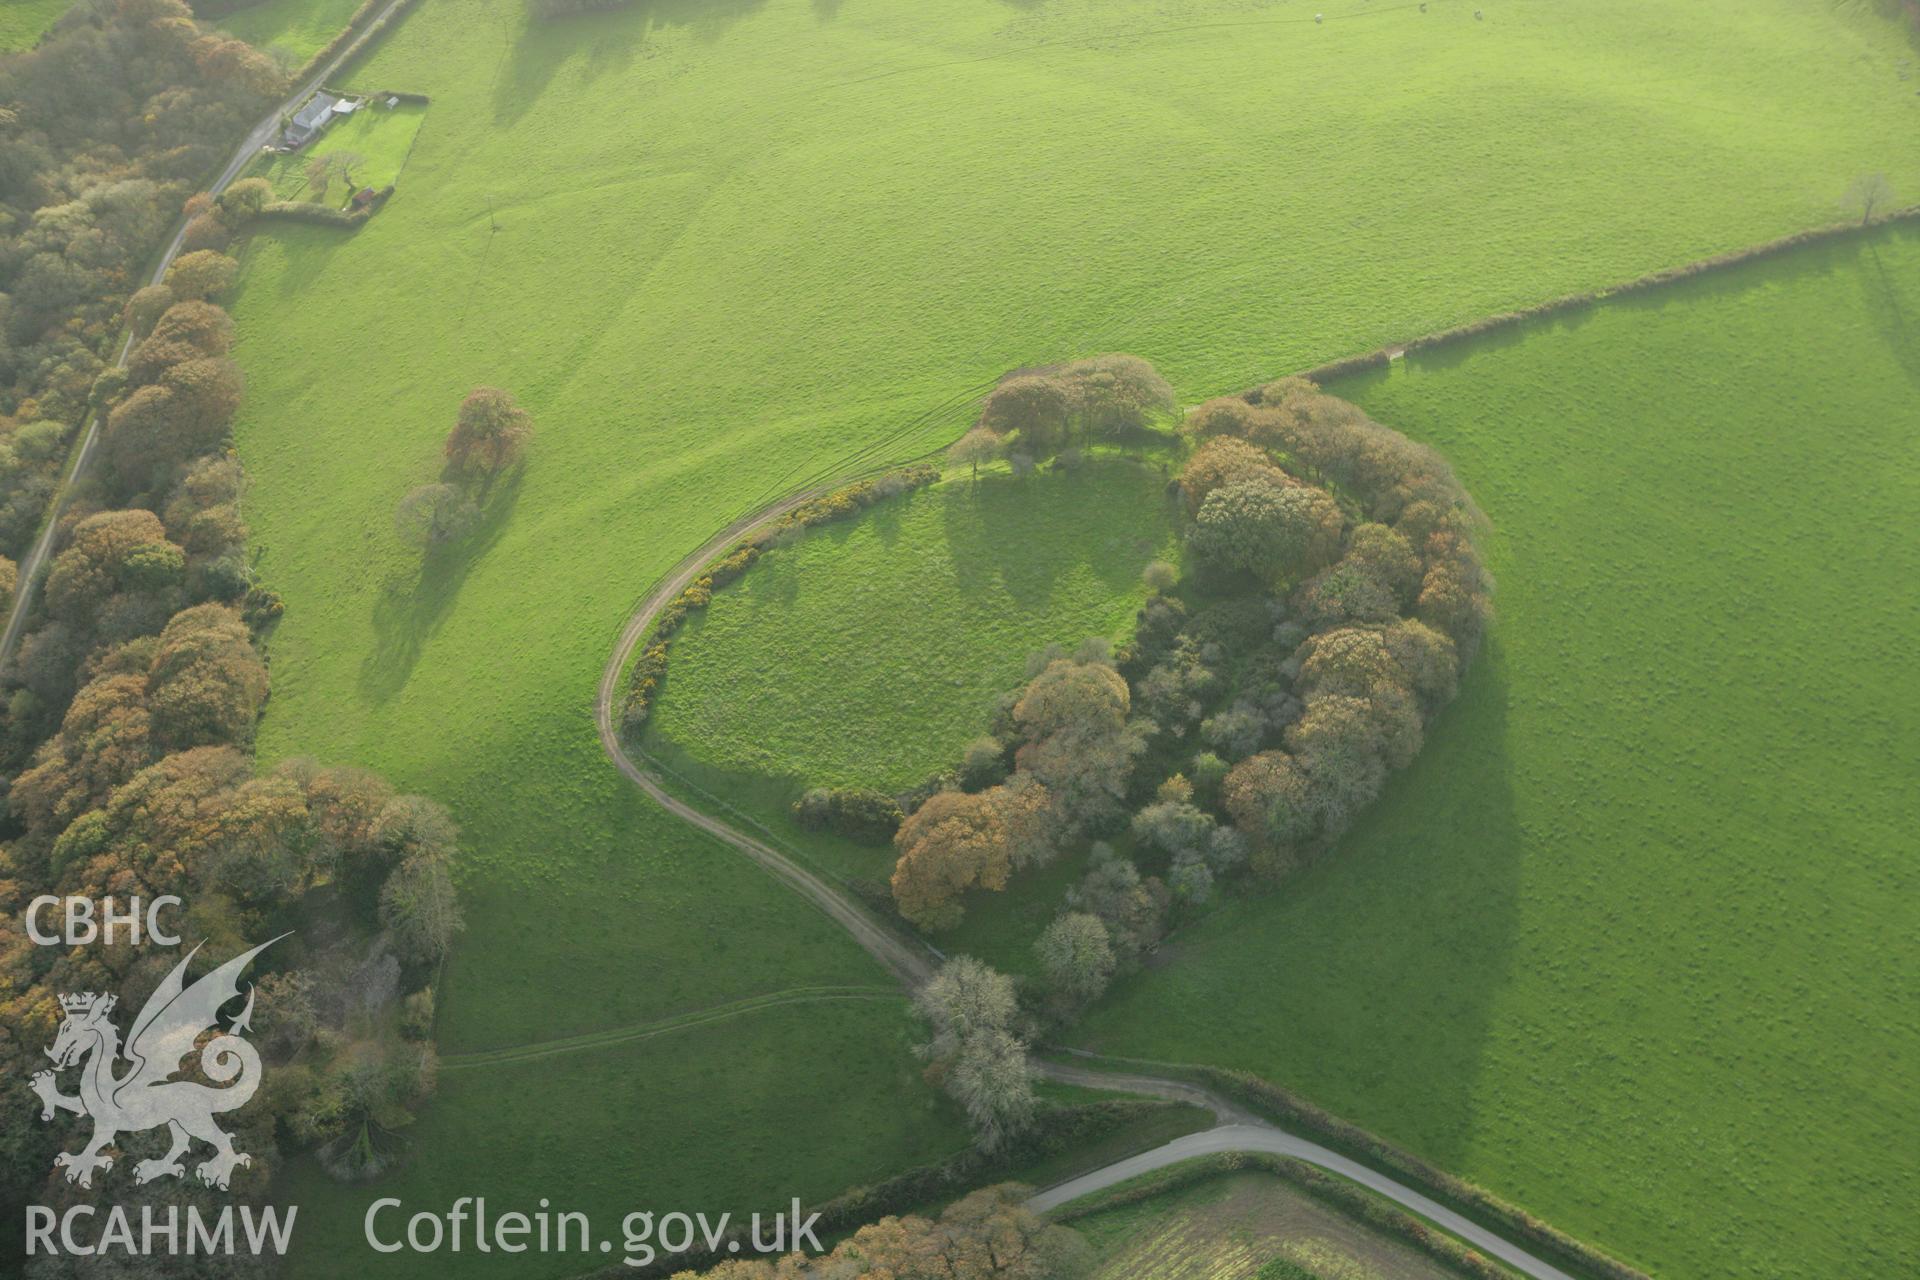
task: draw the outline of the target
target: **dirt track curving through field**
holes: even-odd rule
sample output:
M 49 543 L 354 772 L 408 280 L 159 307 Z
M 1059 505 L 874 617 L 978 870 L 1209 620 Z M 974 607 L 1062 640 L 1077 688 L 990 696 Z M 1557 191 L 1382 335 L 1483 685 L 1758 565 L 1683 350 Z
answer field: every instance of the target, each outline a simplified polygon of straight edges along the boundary
M 101 416 L 89 412 L 64 474 L 43 515 L 40 534 L 18 568 L 18 585 L 0 641 L 0 663 L 13 653 L 29 609 L 37 577 L 49 557 L 57 529 L 57 518 L 73 484 L 81 478 L 94 456 L 101 429 Z M 215 195 L 224 192 L 278 131 L 281 120 L 324 83 L 355 50 L 356 41 L 351 41 L 332 59 L 303 82 L 250 130 L 206 191 Z M 186 227 L 184 216 L 144 284 L 159 284 L 182 248 Z M 390 0 L 361 30 L 372 31 L 407 0 Z M 114 365 L 124 368 L 134 343 L 131 331 L 122 341 Z
M 738 519 L 680 562 L 648 593 L 627 622 L 602 673 L 593 709 L 603 751 L 625 776 L 671 814 L 741 852 L 834 921 L 911 992 L 932 976 L 938 956 L 927 944 L 906 938 L 843 892 L 778 849 L 679 799 L 628 754 L 613 714 L 624 671 L 660 611 L 727 549 L 823 491 L 810 487 Z M 1214 1113 L 1216 1125 L 1039 1192 L 1031 1203 L 1037 1209 L 1049 1209 L 1136 1176 L 1195 1156 L 1238 1151 L 1275 1154 L 1297 1159 L 1354 1181 L 1425 1218 L 1535 1280 L 1573 1280 L 1565 1272 L 1399 1182 L 1320 1145 L 1290 1134 L 1214 1093 L 1186 1081 L 1138 1073 L 1110 1073 L 1082 1066 L 1035 1060 L 1035 1067 L 1048 1079 L 1075 1086 L 1156 1097 L 1200 1106 Z

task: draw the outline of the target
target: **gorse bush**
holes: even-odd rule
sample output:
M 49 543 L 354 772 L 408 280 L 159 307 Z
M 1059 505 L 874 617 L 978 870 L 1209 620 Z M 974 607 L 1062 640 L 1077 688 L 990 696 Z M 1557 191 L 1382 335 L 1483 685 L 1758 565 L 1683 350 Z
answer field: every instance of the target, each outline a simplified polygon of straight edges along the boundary
M 890 841 L 904 818 L 900 804 L 893 797 L 869 788 L 815 788 L 807 791 L 793 806 L 794 819 L 805 829 L 830 832 L 861 843 L 884 844 Z

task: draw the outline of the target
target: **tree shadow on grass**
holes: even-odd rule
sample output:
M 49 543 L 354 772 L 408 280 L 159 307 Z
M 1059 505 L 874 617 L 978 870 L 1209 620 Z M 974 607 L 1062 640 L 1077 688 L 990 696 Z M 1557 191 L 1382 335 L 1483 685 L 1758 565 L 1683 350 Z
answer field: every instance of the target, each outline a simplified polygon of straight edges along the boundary
M 1108 527 L 1114 502 L 1137 500 L 1131 487 L 1119 491 L 1114 481 L 1134 463 L 1103 458 L 1070 471 L 1039 473 L 1021 477 L 998 473 L 981 476 L 945 507 L 945 525 L 960 590 L 972 594 L 998 585 L 1021 609 L 1036 610 L 1048 604 L 1062 575 L 1083 565 L 1115 593 L 1131 589 L 1151 555 L 1141 550 L 1135 538 L 1099 532 Z M 1090 536 L 1063 536 L 1063 530 L 1094 533 Z M 1162 501 L 1156 494 L 1143 500 Z
M 277 281 L 278 292 L 283 299 L 304 295 L 324 273 L 331 260 L 362 228 L 348 229 L 278 222 L 255 224 L 271 228 L 270 234 L 282 240 L 285 254 L 285 266 Z
M 517 469 L 487 495 L 479 524 L 470 536 L 455 544 L 431 549 L 423 557 L 417 570 L 391 578 L 373 609 L 374 646 L 363 661 L 357 686 L 362 699 L 374 705 L 382 704 L 406 685 L 426 641 L 437 629 L 471 571 L 503 534 L 520 495 L 525 467 Z
M 1886 267 L 1878 251 L 1881 235 L 1867 240 L 1862 248 L 1862 279 L 1866 306 L 1876 329 L 1910 382 L 1920 388 L 1920 318 L 1920 290 L 1913 287 L 1912 282 L 1899 280 Z
M 640 0 L 611 11 L 568 15 L 551 19 L 527 18 L 495 79 L 493 97 L 495 125 L 510 126 L 536 103 L 563 64 L 585 55 L 578 72 L 585 82 L 629 68 L 654 31 L 670 27 L 688 27 L 699 40 L 714 40 L 734 23 L 764 6 L 767 0 Z

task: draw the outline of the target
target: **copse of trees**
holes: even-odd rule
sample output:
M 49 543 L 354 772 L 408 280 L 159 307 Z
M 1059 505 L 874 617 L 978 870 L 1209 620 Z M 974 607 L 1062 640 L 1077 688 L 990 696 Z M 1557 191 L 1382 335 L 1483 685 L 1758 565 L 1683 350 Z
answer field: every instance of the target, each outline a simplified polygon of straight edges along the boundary
M 1492 586 L 1473 543 L 1480 516 L 1443 460 L 1302 379 L 1284 379 L 1243 398 L 1212 400 L 1190 412 L 1180 431 L 1194 446 L 1176 481 L 1185 506 L 1188 577 L 1159 562 L 1144 575 L 1152 593 L 1118 656 L 1102 642 L 1036 655 L 1025 686 L 1004 700 L 987 734 L 929 791 L 903 797 L 892 886 L 897 910 L 924 931 L 951 929 L 963 919 L 966 892 L 1005 890 L 1020 870 L 1083 838 L 1094 841 L 1088 869 L 1037 946 L 1056 1015 L 1093 998 L 1111 975 L 1138 964 L 1180 914 L 1202 908 L 1248 867 L 1268 878 L 1284 875 L 1331 845 L 1421 747 L 1427 720 L 1451 699 L 1485 629 Z M 981 429 L 1028 442 L 1063 440 L 1072 399 L 1060 370 L 1010 377 L 991 398 Z M 1102 841 L 1127 830 L 1138 863 Z
M 533 435 L 532 416 L 507 392 L 491 387 L 478 387 L 461 404 L 455 424 L 446 439 L 445 454 L 450 473 L 458 478 L 479 482 L 483 491 L 495 478 L 522 462 Z
M 927 1081 L 948 1091 L 966 1110 L 978 1145 L 987 1152 L 999 1149 L 1031 1121 L 1036 1104 L 1027 1040 L 1020 1032 L 1021 1013 L 1014 981 L 967 955 L 949 960 L 915 995 L 915 1007 L 929 1026 L 929 1037 L 917 1051 L 927 1063 Z
M 88 391 L 106 364 L 128 285 L 163 239 L 194 178 L 214 168 L 229 146 L 284 88 L 284 76 L 272 61 L 243 43 L 200 30 L 179 0 L 111 0 L 91 7 L 86 21 L 62 24 L 35 48 L 0 61 L 0 101 L 8 105 L 7 125 L 0 139 L 0 291 L 12 300 L 0 330 L 0 415 L 22 422 L 56 420 L 73 427 L 88 408 Z M 209 225 L 195 239 L 209 240 Z
M 478 387 L 463 400 L 444 445 L 445 469 L 442 481 L 413 487 L 397 503 L 394 518 L 396 534 L 409 546 L 429 552 L 462 542 L 480 526 L 489 493 L 498 477 L 523 463 L 534 431 L 531 415 L 508 393 L 497 388 Z
M 984 400 L 978 426 L 1019 457 L 1035 462 L 1099 440 L 1121 440 L 1174 410 L 1172 389 L 1147 362 L 1131 355 L 1107 354 L 1039 371 L 1022 372 L 1004 379 Z M 968 452 L 985 446 L 977 441 Z
M 227 355 L 232 324 L 211 298 L 232 284 L 231 259 L 193 251 L 123 309 L 138 339 L 125 371 L 102 372 L 85 341 L 75 346 L 71 369 L 88 371 L 85 404 L 104 414 L 104 464 L 79 480 L 55 527 L 54 557 L 16 657 L 0 672 L 0 758 L 12 780 L 0 813 L 0 913 L 18 916 L 34 895 L 179 895 L 191 904 L 183 933 L 222 956 L 294 927 L 307 942 L 263 959 L 255 1024 L 276 1085 L 241 1121 L 240 1143 L 256 1157 L 239 1190 L 262 1192 L 288 1144 L 313 1145 L 342 1177 L 380 1169 L 400 1147 L 396 1130 L 434 1085 L 430 983 L 461 920 L 450 872 L 458 835 L 443 810 L 367 774 L 294 761 L 261 775 L 249 755 L 254 727 L 270 686 L 260 633 L 279 614 L 278 598 L 255 583 L 240 509 L 246 474 L 224 446 L 244 387 Z M 97 948 L 37 949 L 16 932 L 0 933 L 0 1067 L 23 1076 L 59 1021 L 58 991 L 114 990 L 137 1007 L 176 957 Z M 0 419 L 0 533 L 30 534 L 71 430 L 71 420 Z M 45 73 L 78 48 L 94 48 L 109 69 L 141 40 L 161 63 L 181 30 L 172 0 L 103 6 L 95 34 L 0 65 L 0 88 Z M 143 236 L 161 186 L 148 183 L 34 217 L 41 231 L 91 235 L 88 262 L 133 261 L 115 246 Z M 0 1101 L 0 1197 L 16 1203 L 44 1195 L 56 1131 L 30 1122 L 17 1102 Z M 73 296 L 63 333 L 103 339 L 122 307 L 118 298 Z M 0 136 L 0 199 L 17 190 L 21 151 L 56 135 L 33 124 Z M 222 241 L 251 198 L 243 186 L 233 202 L 189 201 L 203 234 Z M 125 136 L 130 143 L 195 95 L 173 92 Z M 128 1193 L 157 1203 L 202 1197 L 202 1188 L 157 1186 Z M 70 404 L 59 377 L 15 408 Z M 17 310 L 5 319 L 10 359 L 27 331 Z M 368 1012 L 385 1009 L 394 1035 L 365 1033 Z M 226 56 L 219 41 L 197 47 L 215 61 Z

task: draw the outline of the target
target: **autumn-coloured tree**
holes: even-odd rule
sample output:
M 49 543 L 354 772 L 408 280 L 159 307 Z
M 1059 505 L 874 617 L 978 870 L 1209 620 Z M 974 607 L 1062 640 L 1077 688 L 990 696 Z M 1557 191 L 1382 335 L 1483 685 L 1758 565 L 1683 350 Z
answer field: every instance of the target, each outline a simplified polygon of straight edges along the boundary
M 178 300 L 171 289 L 165 284 L 154 284 L 140 288 L 130 296 L 123 313 L 124 319 L 136 337 L 144 337 L 150 333 L 157 320 Z
M 1307 776 L 1288 752 L 1275 750 L 1254 755 L 1234 766 L 1227 774 L 1222 785 L 1222 802 L 1238 829 L 1249 839 L 1254 869 L 1271 877 L 1292 868 L 1299 846 L 1313 835 L 1319 821 L 1319 812 Z
M 774 1261 L 730 1259 L 705 1272 L 678 1271 L 671 1280 L 1078 1280 L 1090 1273 L 1095 1258 L 1085 1239 L 1071 1229 L 1053 1224 L 1024 1206 L 1031 1191 L 1016 1184 L 1003 1184 L 976 1191 L 949 1206 L 936 1221 L 915 1215 L 885 1217 L 863 1227 L 829 1254 L 812 1259 L 796 1253 Z
M 493 387 L 478 387 L 461 404 L 456 423 L 445 442 L 445 454 L 450 470 L 457 476 L 480 479 L 483 487 L 522 460 L 533 435 L 532 417 L 508 392 Z
M 998 437 L 1013 437 L 1021 451 L 1030 457 L 1043 458 L 1056 453 L 1068 443 L 1069 419 L 1074 407 L 1071 389 L 1060 378 L 1043 374 L 1029 374 L 1008 378 L 987 395 L 978 424 Z
M 1188 546 L 1201 557 L 1224 568 L 1245 570 L 1271 585 L 1304 573 L 1311 573 L 1338 554 L 1342 517 L 1336 503 L 1322 490 L 1301 486 L 1285 486 L 1261 477 L 1225 485 L 1211 492 L 1201 504 L 1188 537 Z
M 964 916 L 959 896 L 970 888 L 1003 889 L 1018 859 L 1031 857 L 1045 816 L 1046 792 L 1026 779 L 1020 786 L 1005 784 L 978 793 L 938 792 L 902 823 L 894 839 L 899 855 L 890 885 L 901 914 L 921 928 L 934 932 L 954 928 Z
M 1074 415 L 1081 420 L 1081 434 L 1087 438 L 1115 437 L 1144 428 L 1155 419 L 1174 410 L 1174 396 L 1170 386 L 1145 359 L 1115 352 L 1069 363 L 1060 375 L 1070 390 Z
M 353 185 L 353 171 L 365 164 L 365 157 L 359 152 L 342 149 L 323 152 L 310 157 L 304 168 L 307 185 L 324 196 L 334 178 L 338 177 L 350 187 Z
M 89 622 L 101 606 L 114 595 L 127 590 L 154 589 L 164 585 L 153 581 L 152 568 L 168 543 L 160 519 L 148 510 L 106 511 L 84 518 L 75 527 L 68 545 L 55 560 L 46 584 L 45 599 L 49 611 L 57 618 L 78 622 Z
M 217 202 L 223 214 L 229 221 L 240 224 L 257 215 L 276 198 L 271 184 L 264 178 L 252 177 L 239 179 L 228 186 L 219 196 Z
M 206 300 L 224 292 L 231 287 L 238 275 L 238 263 L 227 254 L 205 250 L 180 255 L 168 268 L 163 285 L 179 300 Z
M 1297 483 L 1280 468 L 1266 450 L 1233 436 L 1217 436 L 1205 440 L 1182 468 L 1179 481 L 1190 514 L 1196 513 L 1206 498 L 1217 489 L 1227 485 L 1252 480 L 1265 480 L 1284 487 Z
M 238 612 L 226 604 L 208 603 L 181 611 L 165 626 L 149 672 L 148 698 L 156 740 L 169 749 L 240 742 L 248 737 L 268 689 L 267 671 Z
M 181 246 L 186 251 L 223 250 L 232 242 L 232 231 L 217 211 L 211 209 L 191 216 L 182 232 Z
M 1016 753 L 1016 764 L 1049 790 L 1054 813 L 1067 829 L 1084 829 L 1119 814 L 1134 762 L 1145 749 L 1146 725 L 1128 721 L 1131 697 L 1126 680 L 1108 662 L 1055 659 L 1032 680 L 1013 707 L 1013 718 L 1025 741 Z
M 970 466 L 972 478 L 977 480 L 978 470 L 982 463 L 991 461 L 1000 456 L 1004 446 L 1001 438 L 985 426 L 976 426 L 952 446 L 948 452 L 948 461 L 957 466 Z
M 1221 437 L 1232 437 L 1252 441 L 1258 433 L 1257 424 L 1263 411 L 1243 398 L 1236 396 L 1223 396 L 1205 401 L 1188 412 L 1180 427 L 1181 434 L 1200 440 Z

